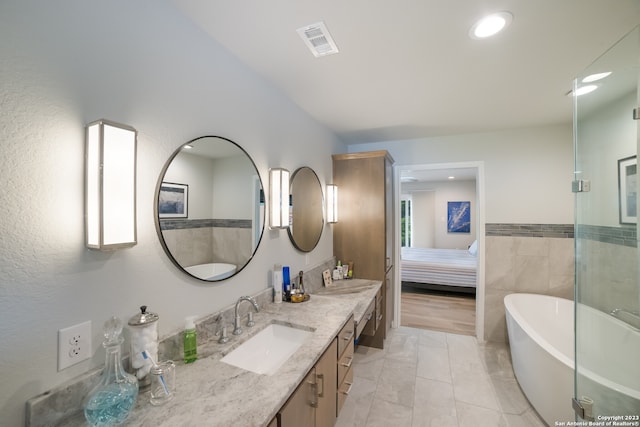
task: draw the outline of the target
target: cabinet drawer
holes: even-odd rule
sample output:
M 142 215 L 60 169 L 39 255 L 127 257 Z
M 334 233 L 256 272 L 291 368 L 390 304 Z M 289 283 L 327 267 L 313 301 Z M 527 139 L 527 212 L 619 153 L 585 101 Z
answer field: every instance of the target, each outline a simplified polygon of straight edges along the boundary
M 376 296 L 376 307 L 374 315 L 375 315 L 375 330 L 377 330 L 380 325 L 383 318 L 383 305 L 382 292 L 382 288 L 380 288 Z
M 350 344 L 346 349 L 341 357 L 338 361 L 338 371 L 337 369 L 338 375 L 337 379 L 338 385 L 342 383 L 348 370 L 350 369 L 353 361 L 354 353 L 354 344 Z
M 353 383 L 353 369 L 348 369 L 347 373 L 344 380 L 340 385 L 337 396 L 337 412 L 339 413 L 343 406 L 346 399 L 348 395 L 351 390 L 351 387 Z
M 340 358 L 344 352 L 349 346 L 353 347 L 354 329 L 354 324 L 353 317 L 352 315 L 338 334 L 338 358 Z

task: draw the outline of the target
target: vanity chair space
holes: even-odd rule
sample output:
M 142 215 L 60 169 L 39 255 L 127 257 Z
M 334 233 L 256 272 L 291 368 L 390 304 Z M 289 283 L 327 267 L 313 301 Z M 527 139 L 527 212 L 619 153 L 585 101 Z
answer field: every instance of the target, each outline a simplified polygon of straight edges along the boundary
M 381 281 L 383 285 L 378 296 L 369 308 L 367 316 L 371 319 L 364 327 L 363 332 L 359 339 L 359 344 L 378 348 L 382 348 L 393 318 L 393 289 L 392 276 L 393 262 L 392 167 L 394 160 L 386 150 L 333 155 L 333 183 L 338 186 L 339 221 L 333 226 L 333 241 L 335 257 L 343 262 L 354 262 L 354 277 Z

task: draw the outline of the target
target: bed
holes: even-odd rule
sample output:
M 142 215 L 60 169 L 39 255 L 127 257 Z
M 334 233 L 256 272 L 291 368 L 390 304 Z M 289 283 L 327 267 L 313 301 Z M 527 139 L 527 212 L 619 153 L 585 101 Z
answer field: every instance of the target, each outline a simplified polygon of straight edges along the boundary
M 401 252 L 401 280 L 403 285 L 414 287 L 459 291 L 471 293 L 475 293 L 476 282 L 477 260 L 475 249 L 475 241 L 470 250 L 421 248 L 402 247 Z

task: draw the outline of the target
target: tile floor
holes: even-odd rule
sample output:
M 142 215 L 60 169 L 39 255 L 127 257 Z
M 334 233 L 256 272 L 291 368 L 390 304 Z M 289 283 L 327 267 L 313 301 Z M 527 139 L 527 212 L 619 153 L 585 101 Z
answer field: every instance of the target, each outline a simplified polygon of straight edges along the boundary
M 514 377 L 508 346 L 494 343 L 478 344 L 475 337 L 404 327 L 392 330 L 385 342 L 385 350 L 380 350 L 361 346 L 357 347 L 354 359 L 354 384 L 337 421 L 336 427 L 421 427 L 425 426 L 442 427 L 544 427 L 545 423 L 536 414 L 522 393 Z

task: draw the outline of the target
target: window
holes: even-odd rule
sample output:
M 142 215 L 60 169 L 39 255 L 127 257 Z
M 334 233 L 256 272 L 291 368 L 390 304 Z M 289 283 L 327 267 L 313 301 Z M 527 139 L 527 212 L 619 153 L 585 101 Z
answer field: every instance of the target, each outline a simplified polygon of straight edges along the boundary
M 401 230 L 401 247 L 411 247 L 411 225 L 412 221 L 411 212 L 411 200 L 410 196 L 403 196 L 401 200 L 400 210 L 401 209 L 400 217 L 401 222 L 400 226 Z

